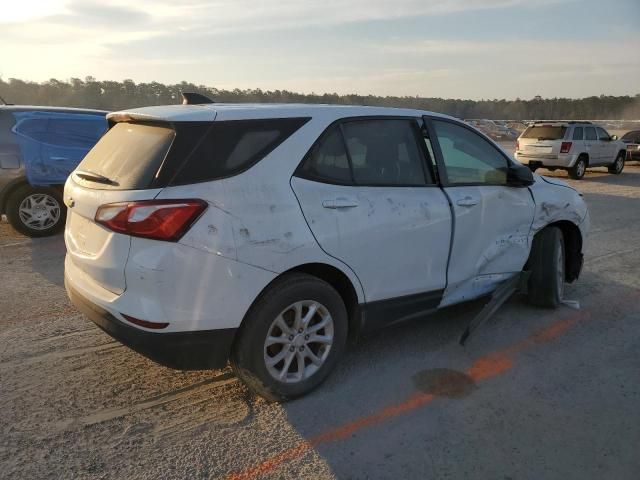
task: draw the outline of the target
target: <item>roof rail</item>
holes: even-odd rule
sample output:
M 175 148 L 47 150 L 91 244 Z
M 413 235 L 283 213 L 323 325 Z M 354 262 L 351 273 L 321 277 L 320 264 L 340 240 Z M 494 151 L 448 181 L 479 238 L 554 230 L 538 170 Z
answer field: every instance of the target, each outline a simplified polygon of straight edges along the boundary
M 182 92 L 183 101 L 182 103 L 183 105 L 206 104 L 210 104 L 215 103 L 213 100 L 206 96 L 195 92 Z
M 590 121 L 579 121 L 571 120 L 573 121 L 559 120 L 536 120 L 538 121 L 534 121 L 531 123 L 535 125 L 539 124 L 560 123 L 565 123 L 573 125 L 574 124 L 592 124 L 592 122 Z

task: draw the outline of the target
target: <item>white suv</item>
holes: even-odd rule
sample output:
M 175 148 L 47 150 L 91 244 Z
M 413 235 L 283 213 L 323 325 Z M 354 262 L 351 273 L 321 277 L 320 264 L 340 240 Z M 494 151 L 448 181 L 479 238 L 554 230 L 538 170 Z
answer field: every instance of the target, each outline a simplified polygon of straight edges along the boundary
M 537 305 L 552 307 L 561 302 L 564 282 L 576 280 L 582 267 L 582 245 L 589 225 L 587 207 L 577 192 L 560 181 L 541 178 L 517 163 L 488 138 L 457 119 L 422 111 L 381 108 L 308 105 L 239 105 L 209 104 L 142 108 L 108 115 L 111 128 L 66 182 L 64 197 L 67 207 L 65 281 L 70 300 L 107 333 L 157 362 L 178 369 L 220 368 L 230 360 L 238 376 L 261 395 L 271 399 L 294 398 L 316 387 L 336 366 L 349 336 L 486 295 L 525 269 L 531 272 L 528 285 L 530 300 Z
M 609 135 L 603 128 L 588 122 L 536 122 L 525 130 L 517 140 L 515 158 L 522 163 L 528 165 L 533 172 L 540 167 L 545 167 L 551 170 L 560 169 L 566 169 L 572 179 L 582 179 L 588 167 L 607 166 L 610 173 L 619 174 L 623 171 L 626 155 L 626 145 L 615 136 Z

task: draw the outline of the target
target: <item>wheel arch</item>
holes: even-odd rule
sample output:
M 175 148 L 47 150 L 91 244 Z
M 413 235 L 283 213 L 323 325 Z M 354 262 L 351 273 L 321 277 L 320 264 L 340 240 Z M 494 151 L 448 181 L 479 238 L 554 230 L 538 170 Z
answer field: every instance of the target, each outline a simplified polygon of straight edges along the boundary
M 7 202 L 12 193 L 19 188 L 25 185 L 29 185 L 28 181 L 26 177 L 17 177 L 6 184 L 0 193 L 0 214 L 5 214 L 6 210 Z
M 584 158 L 586 163 L 587 168 L 588 167 L 590 162 L 590 157 L 588 153 L 586 152 L 581 152 L 578 156 L 576 160 L 576 163 L 579 158 Z
M 240 332 L 246 322 L 248 314 L 258 300 L 275 282 L 279 281 L 285 276 L 294 273 L 304 273 L 320 279 L 326 282 L 335 289 L 342 299 L 347 310 L 348 318 L 348 335 L 351 340 L 357 338 L 362 327 L 362 318 L 358 296 L 356 288 L 351 279 L 342 271 L 336 267 L 326 263 L 315 262 L 298 265 L 280 273 L 267 284 L 256 297 L 247 311 L 237 331 Z M 236 332 L 236 339 L 240 337 Z

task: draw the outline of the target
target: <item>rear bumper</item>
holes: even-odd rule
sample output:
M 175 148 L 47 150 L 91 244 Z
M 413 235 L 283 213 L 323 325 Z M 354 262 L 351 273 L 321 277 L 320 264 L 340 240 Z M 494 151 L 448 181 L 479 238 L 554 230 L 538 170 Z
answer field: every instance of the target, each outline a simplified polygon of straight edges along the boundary
M 146 331 L 127 325 L 99 306 L 86 298 L 71 286 L 65 275 L 65 286 L 71 302 L 100 328 L 115 339 L 148 358 L 162 365 L 179 370 L 195 370 L 221 368 L 227 364 L 237 329 L 233 328 L 180 332 L 157 333 Z
M 527 165 L 541 167 L 571 168 L 577 159 L 578 155 L 572 154 L 561 154 L 555 155 L 551 154 L 547 155 L 530 155 L 516 151 L 515 157 L 519 162 Z

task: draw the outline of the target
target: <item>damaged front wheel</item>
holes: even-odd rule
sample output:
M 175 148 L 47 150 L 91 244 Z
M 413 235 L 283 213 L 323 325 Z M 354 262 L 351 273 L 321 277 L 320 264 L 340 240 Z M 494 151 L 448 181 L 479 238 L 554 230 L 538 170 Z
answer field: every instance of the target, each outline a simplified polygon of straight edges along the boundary
M 564 295 L 565 271 L 565 250 L 563 232 L 557 227 L 550 226 L 540 231 L 534 238 L 528 265 L 531 272 L 528 283 L 528 297 L 530 302 L 537 306 L 555 308 L 561 303 Z

